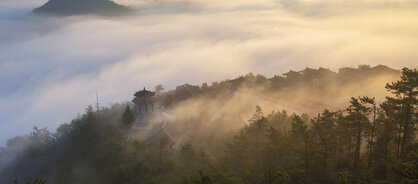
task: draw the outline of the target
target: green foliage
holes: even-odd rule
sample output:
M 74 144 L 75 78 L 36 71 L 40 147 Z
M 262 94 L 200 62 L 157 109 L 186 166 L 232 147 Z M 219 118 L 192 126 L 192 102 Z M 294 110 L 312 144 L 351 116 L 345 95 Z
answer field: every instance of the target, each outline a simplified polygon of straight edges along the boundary
M 197 184 L 209 184 L 213 183 L 213 182 L 210 176 L 208 175 L 203 174 L 203 171 L 201 170 L 197 171 L 199 172 L 199 179 L 195 180 L 194 183 Z
M 203 170 L 199 169 L 198 172 L 199 175 L 197 176 L 193 175 L 188 177 L 183 177 L 181 183 L 184 184 L 209 184 L 213 183 L 213 178 L 207 174 L 205 174 L 204 175 Z
M 129 105 L 127 105 L 123 114 L 122 115 L 121 120 L 123 124 L 124 125 L 128 125 L 133 122 L 134 118 L 134 116 L 130 109 Z
M 153 142 L 130 139 L 130 130 L 116 126 L 116 122 L 122 121 L 125 126 L 134 121 L 129 106 L 119 105 L 118 113 L 105 108 L 101 109 L 100 120 L 91 106 L 87 107 L 85 113 L 69 123 L 61 125 L 54 134 L 43 128 L 35 128 L 30 134 L 13 138 L 7 141 L 5 148 L 0 148 L 0 158 L 16 158 L 0 172 L 0 183 L 13 183 L 13 178 L 26 181 L 36 177 L 47 178 L 48 182 L 62 184 L 85 183 L 116 183 L 131 184 L 146 183 L 229 184 L 278 183 L 319 183 L 323 184 L 372 183 L 417 183 L 418 157 L 416 138 L 416 116 L 417 98 L 416 69 L 404 69 L 400 80 L 387 85 L 387 89 L 394 94 L 380 104 L 376 104 L 374 97 L 352 97 L 346 109 L 337 111 L 325 110 L 311 118 L 307 115 L 290 114 L 283 110 L 264 114 L 260 106 L 256 106 L 254 114 L 241 128 L 231 131 L 222 126 L 213 128 L 204 123 L 209 116 L 200 114 L 189 119 L 190 123 L 180 122 L 183 139 L 178 145 L 166 139 L 160 139 Z M 227 93 L 232 92 L 240 86 L 255 87 L 284 88 L 301 81 L 306 81 L 317 76 L 317 70 L 307 69 L 302 72 L 291 72 L 269 79 L 259 75 L 248 74 L 235 80 L 212 83 L 212 87 L 204 84 L 195 95 L 208 95 L 212 98 L 218 92 L 228 88 Z M 162 102 L 174 105 L 179 102 L 175 93 L 168 92 L 157 95 Z M 361 66 L 359 71 L 366 72 L 374 69 L 367 66 Z M 235 120 L 220 114 L 219 119 Z M 44 184 L 44 180 L 37 180 L 31 183 Z M 110 116 L 115 121 L 107 121 Z M 184 98 L 193 98 L 193 94 Z M 195 119 L 203 119 L 198 123 Z
M 414 69 L 403 68 L 402 73 L 401 80 L 386 85 L 386 89 L 392 93 L 396 97 L 387 97 L 387 104 L 394 106 L 396 112 L 392 112 L 397 116 L 397 119 L 399 119 L 398 124 L 399 131 L 398 135 L 398 139 L 396 143 L 396 157 L 399 158 L 400 157 L 405 158 L 406 154 L 406 151 L 410 146 L 415 138 L 416 113 L 416 105 L 418 102 L 417 98 L 418 92 L 418 73 L 416 68 Z
M 344 173 L 345 172 L 338 172 L 338 177 L 337 184 L 348 184 L 348 180 Z
M 44 184 L 47 182 L 44 180 L 40 179 L 36 179 L 32 182 L 26 182 L 26 184 Z M 18 180 L 16 179 L 15 178 L 14 184 L 18 184 Z
M 410 151 L 408 155 L 407 160 L 403 162 L 399 162 L 399 164 L 395 167 L 393 169 L 397 175 L 398 174 L 402 179 L 402 183 L 409 184 L 414 184 L 418 183 L 418 149 L 415 150 L 411 151 Z
M 360 170 L 360 159 L 362 139 L 363 138 L 366 127 L 369 126 L 370 122 L 368 116 L 370 112 L 370 108 L 366 105 L 372 102 L 369 97 L 362 97 L 356 98 L 352 97 L 350 101 L 350 105 L 347 109 L 348 115 L 347 114 L 347 119 L 350 123 L 353 129 L 354 134 L 353 138 L 355 139 L 355 148 L 353 166 L 353 183 L 357 183 L 360 176 L 361 171 Z
M 214 181 L 217 181 L 214 183 L 221 184 L 243 184 L 243 183 L 242 179 L 235 174 L 227 165 L 223 164 L 216 168 L 212 168 L 211 176 L 213 177 Z
M 264 178 L 262 182 L 266 184 L 286 184 L 290 181 L 288 181 L 288 176 L 287 172 L 283 170 L 279 170 L 279 171 L 269 166 L 268 171 L 267 170 L 264 174 Z

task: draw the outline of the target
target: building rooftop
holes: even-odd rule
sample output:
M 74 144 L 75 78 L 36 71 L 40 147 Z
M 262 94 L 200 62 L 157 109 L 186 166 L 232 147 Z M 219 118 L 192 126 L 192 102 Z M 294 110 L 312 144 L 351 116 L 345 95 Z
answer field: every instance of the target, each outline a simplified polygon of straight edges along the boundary
M 137 97 L 141 97 L 139 98 L 143 97 L 141 98 L 147 97 L 151 97 L 155 95 L 155 92 L 152 92 L 145 89 L 145 88 L 144 86 L 143 90 L 141 90 L 135 93 L 134 96 Z

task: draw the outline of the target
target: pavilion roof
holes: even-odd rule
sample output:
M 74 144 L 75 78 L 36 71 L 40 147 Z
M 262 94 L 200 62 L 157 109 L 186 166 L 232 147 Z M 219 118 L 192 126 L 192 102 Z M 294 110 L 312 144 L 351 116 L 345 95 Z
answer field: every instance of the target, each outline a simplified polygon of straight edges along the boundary
M 135 93 L 134 96 L 137 97 L 141 97 L 139 98 L 144 97 L 151 97 L 155 95 L 155 92 L 152 92 L 145 89 L 145 88 L 144 86 L 143 90 L 141 90 Z

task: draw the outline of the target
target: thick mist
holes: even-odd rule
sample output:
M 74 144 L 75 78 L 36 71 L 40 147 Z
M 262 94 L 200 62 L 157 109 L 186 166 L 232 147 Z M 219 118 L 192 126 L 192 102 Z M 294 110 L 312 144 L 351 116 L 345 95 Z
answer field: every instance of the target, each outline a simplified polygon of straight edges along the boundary
M 348 105 L 351 97 L 366 96 L 375 97 L 377 103 L 383 102 L 390 94 L 385 88 L 385 84 L 396 81 L 401 74 L 397 72 L 383 72 L 379 74 L 374 74 L 370 70 L 364 73 L 371 75 L 368 77 L 364 76 L 357 79 L 344 79 L 342 73 L 335 73 L 335 78 L 340 78 L 340 80 L 332 79 L 313 79 L 314 82 L 304 79 L 297 81 L 285 79 L 293 84 L 290 86 L 285 86 L 286 82 L 277 82 L 271 79 L 266 79 L 259 75 L 255 76 L 249 74 L 245 76 L 246 82 L 241 83 L 237 88 L 232 87 L 234 80 L 225 80 L 219 83 L 212 83 L 209 89 L 201 88 L 202 91 L 207 91 L 171 106 L 168 112 L 176 117 L 176 124 L 181 128 L 184 135 L 182 141 L 191 141 L 195 144 L 206 148 L 209 150 L 221 150 L 225 148 L 215 147 L 222 145 L 222 141 L 230 138 L 233 133 L 249 124 L 257 106 L 259 106 L 266 117 L 277 112 L 281 113 L 285 111 L 287 115 L 295 114 L 300 115 L 304 114 L 312 118 L 327 109 L 332 111 L 345 110 Z M 279 130 L 291 129 L 290 124 L 282 124 Z M 284 86 L 280 88 L 271 88 L 273 82 Z M 357 77 L 350 74 L 350 78 Z M 318 71 L 314 76 L 318 77 Z M 257 84 L 251 84 L 253 80 Z
M 59 17 L 38 17 L 27 14 L 33 9 L 42 5 L 46 1 L 6 0 L 0 3 L 0 142 L 4 143 L 7 138 L 27 132 L 35 125 L 55 129 L 58 125 L 75 117 L 86 105 L 95 103 L 95 95 L 98 91 L 101 106 L 106 106 L 111 103 L 130 100 L 134 92 L 144 86 L 151 88 L 160 83 L 169 89 L 184 83 L 196 84 L 236 77 L 250 72 L 263 74 L 269 77 L 292 70 L 300 70 L 306 67 L 322 67 L 334 69 L 366 63 L 371 65 L 384 64 L 399 69 L 405 66 L 415 66 L 417 56 L 416 49 L 418 25 L 414 19 L 417 15 L 417 4 L 413 1 L 349 1 L 272 1 L 268 0 L 256 1 L 143 1 L 123 0 L 117 2 L 137 10 L 137 14 L 121 17 L 79 16 Z M 276 104 L 286 104 L 273 101 L 270 109 L 276 109 Z M 246 104 L 244 99 L 244 106 L 252 110 L 255 104 Z M 298 110 L 297 107 L 282 107 Z M 243 93 L 244 98 L 251 95 Z

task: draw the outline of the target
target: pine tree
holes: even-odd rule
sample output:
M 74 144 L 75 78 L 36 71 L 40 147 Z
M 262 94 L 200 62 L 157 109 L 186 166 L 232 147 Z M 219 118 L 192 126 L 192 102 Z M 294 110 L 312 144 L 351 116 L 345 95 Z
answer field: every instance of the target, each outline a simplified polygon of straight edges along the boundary
M 335 147 L 335 142 L 336 134 L 335 136 L 336 131 L 335 130 L 336 122 L 335 113 L 325 109 L 321 116 L 321 114 L 319 114 L 317 118 L 312 119 L 312 123 L 319 138 L 320 143 L 322 146 L 322 150 L 321 148 L 323 158 L 322 159 L 322 166 L 327 169 L 327 160 L 329 156 L 329 153 L 334 151 Z
M 308 125 L 298 116 L 296 114 L 293 120 L 295 121 L 292 124 L 292 135 L 296 138 L 302 140 L 303 144 L 303 149 L 301 153 L 301 156 L 305 162 L 305 171 L 307 175 L 310 170 L 310 145 L 310 138 L 308 132 Z
M 365 105 L 367 103 L 366 99 L 368 99 L 367 97 L 357 98 L 352 97 L 350 101 L 350 105 L 347 109 L 348 114 L 347 118 L 351 125 L 355 133 L 355 139 L 356 143 L 355 144 L 356 146 L 354 155 L 353 172 L 353 176 L 352 183 L 356 183 L 359 177 L 360 172 L 359 168 L 360 158 L 360 152 L 362 140 L 366 125 L 370 123 L 368 119 L 368 113 L 370 112 L 370 108 Z
M 403 68 L 402 73 L 401 80 L 386 85 L 386 89 L 392 93 L 395 97 L 387 97 L 387 101 L 393 104 L 396 104 L 399 110 L 398 130 L 398 137 L 396 149 L 396 155 L 398 159 L 399 156 L 404 157 L 406 149 L 410 144 L 413 139 L 415 130 L 416 118 L 416 109 L 418 89 L 418 78 L 417 69 L 413 69 Z

